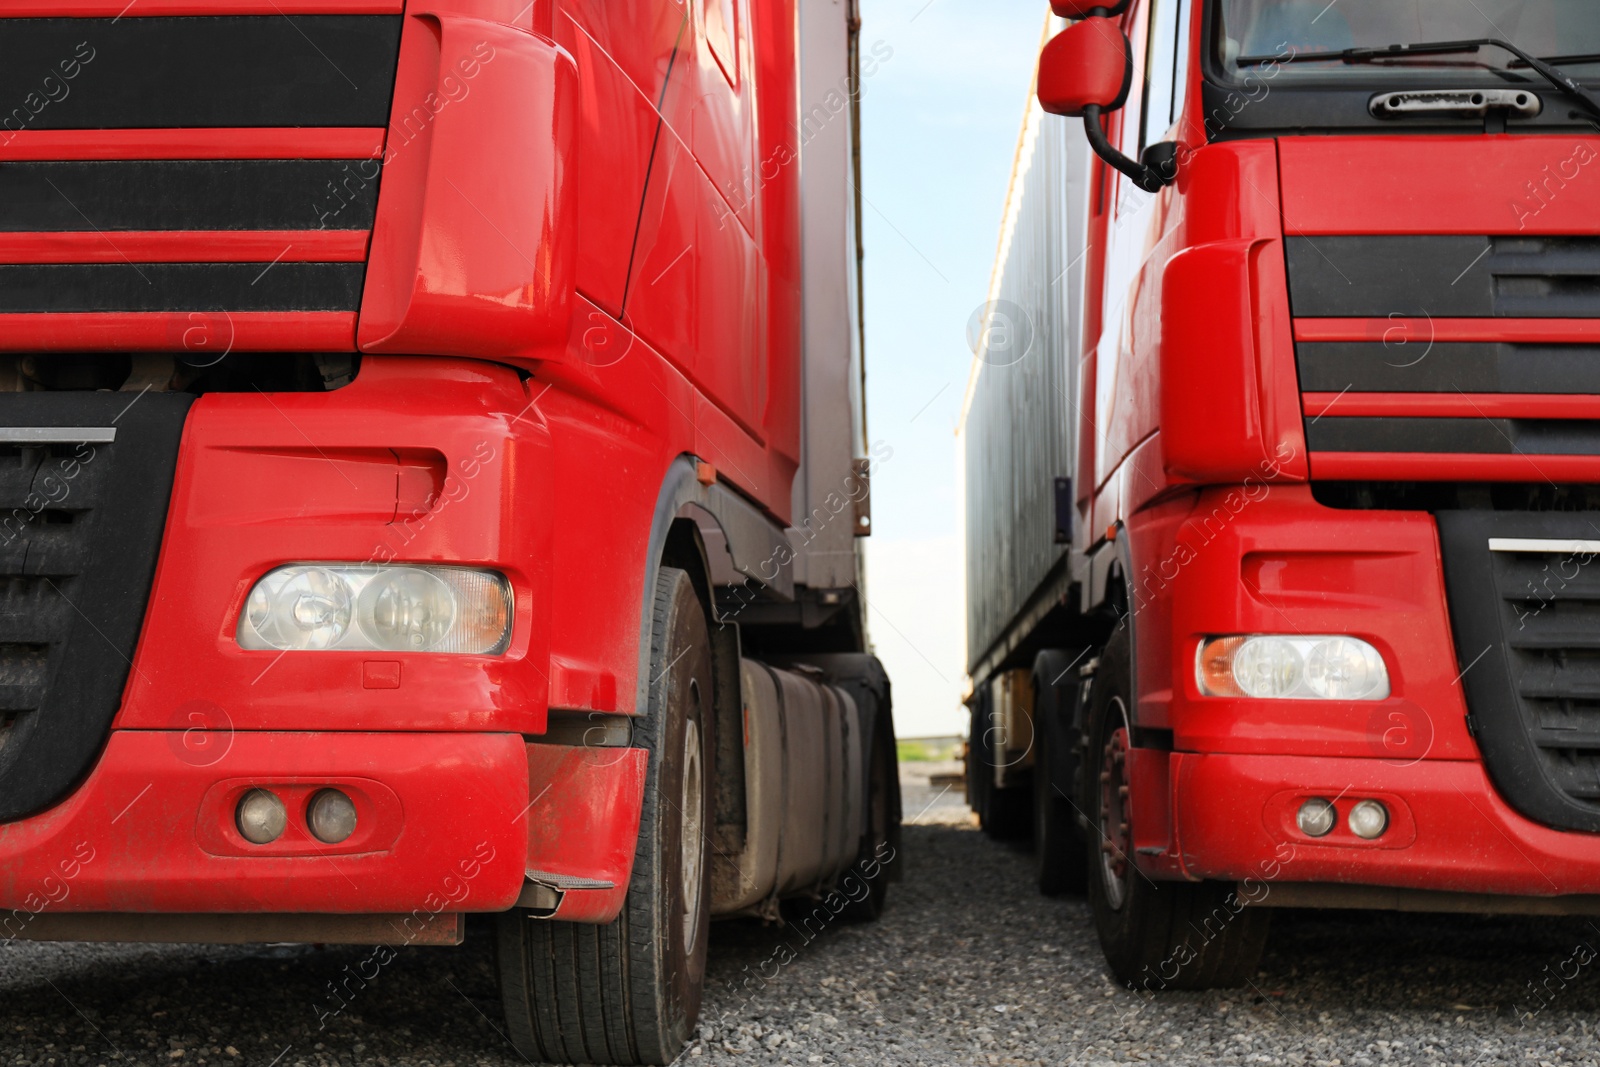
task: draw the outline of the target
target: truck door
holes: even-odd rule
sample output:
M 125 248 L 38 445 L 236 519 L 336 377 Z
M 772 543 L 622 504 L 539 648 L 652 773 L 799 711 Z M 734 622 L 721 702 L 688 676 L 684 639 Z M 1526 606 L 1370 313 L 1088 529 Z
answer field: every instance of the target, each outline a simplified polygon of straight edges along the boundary
M 1159 294 L 1143 269 L 1167 229 L 1167 216 L 1174 199 L 1172 192 L 1152 194 L 1139 189 L 1128 177 L 1107 167 L 1105 191 L 1110 211 L 1106 237 L 1102 329 L 1096 356 L 1096 485 L 1102 485 L 1133 449 L 1158 428 L 1156 370 Z M 1181 102 L 1177 97 L 1179 50 L 1179 26 L 1188 26 L 1192 0 L 1143 0 L 1137 7 L 1129 33 L 1134 53 L 1134 87 L 1126 107 L 1111 117 L 1110 139 L 1125 153 L 1137 159 L 1145 146 L 1163 139 Z
M 676 52 L 660 106 L 663 122 L 651 168 L 628 287 L 627 317 L 635 329 L 699 386 L 719 408 L 759 439 L 766 400 L 765 360 L 758 356 L 763 310 L 760 262 L 754 237 L 759 199 L 753 156 L 754 97 L 747 0 L 694 0 L 694 11 Z

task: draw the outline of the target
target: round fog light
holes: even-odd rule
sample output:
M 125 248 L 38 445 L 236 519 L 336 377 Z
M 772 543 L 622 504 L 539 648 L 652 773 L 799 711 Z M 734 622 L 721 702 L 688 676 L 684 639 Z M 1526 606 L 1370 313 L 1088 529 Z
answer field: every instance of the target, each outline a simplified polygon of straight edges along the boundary
M 277 839 L 285 829 L 287 822 L 287 814 L 284 804 L 276 795 L 266 790 L 257 788 L 249 791 L 240 800 L 236 814 L 237 827 L 242 836 L 248 841 L 255 844 L 267 844 Z
M 1348 825 L 1351 831 L 1359 837 L 1370 840 L 1378 837 L 1386 831 L 1389 815 L 1384 805 L 1375 800 L 1363 800 L 1352 807 L 1348 817 Z
M 336 789 L 325 789 L 318 792 L 311 801 L 308 812 L 308 823 L 311 833 L 320 841 L 330 844 L 338 844 L 349 838 L 356 828 L 357 814 L 354 804 L 348 796 Z
M 1312 837 L 1321 837 L 1327 835 L 1332 829 L 1336 820 L 1336 810 L 1332 803 L 1322 798 L 1311 798 L 1303 803 L 1297 815 L 1297 825 L 1302 832 Z

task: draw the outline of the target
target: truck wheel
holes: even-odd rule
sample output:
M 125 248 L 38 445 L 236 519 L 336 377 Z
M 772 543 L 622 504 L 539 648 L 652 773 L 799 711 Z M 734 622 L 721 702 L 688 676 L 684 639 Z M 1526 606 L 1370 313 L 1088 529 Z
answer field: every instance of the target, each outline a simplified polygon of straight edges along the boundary
M 1114 977 L 1131 987 L 1149 990 L 1218 988 L 1243 984 L 1256 970 L 1271 918 L 1263 908 L 1243 907 L 1230 886 L 1220 883 L 1154 882 L 1138 871 L 1133 862 L 1127 755 L 1131 732 L 1129 709 L 1133 706 L 1128 624 L 1118 627 L 1103 653 L 1090 696 L 1088 760 L 1080 804 L 1088 815 L 1092 832 L 1085 848 L 1089 901 L 1102 948 Z
M 1000 758 L 996 750 L 997 730 L 991 718 L 993 702 L 986 694 L 980 700 L 974 713 L 969 749 L 968 776 L 977 775 L 973 793 L 979 800 L 974 806 L 981 828 L 990 838 L 1000 841 L 1025 841 L 1030 838 L 1032 818 L 1032 792 L 1028 786 L 1001 788 L 995 785 L 995 770 Z
M 844 894 L 848 902 L 840 915 L 849 922 L 875 922 L 882 913 L 887 893 L 888 864 L 897 859 L 888 852 L 891 832 L 891 793 L 897 768 L 892 752 L 888 728 L 881 722 L 874 733 L 866 802 L 867 831 L 862 840 L 857 861 L 840 879 L 839 891 Z
M 530 1060 L 568 1064 L 668 1064 L 677 1056 L 695 1027 L 703 991 L 710 920 L 709 836 L 712 826 L 713 681 L 711 644 L 705 612 L 686 571 L 662 566 L 655 588 L 647 713 L 634 725 L 634 745 L 648 749 L 648 766 L 638 843 L 626 901 L 619 918 L 604 926 L 534 919 L 518 908 L 500 917 L 498 968 L 512 1043 Z
M 983 695 L 978 695 L 970 714 L 969 738 L 966 752 L 964 772 L 967 801 L 980 826 L 984 823 L 989 795 L 992 790 L 992 772 L 985 758 L 985 735 L 988 720 L 987 701 Z
M 1033 770 L 1033 840 L 1036 877 L 1039 890 L 1044 896 L 1084 892 L 1087 871 L 1083 838 L 1076 823 L 1076 814 L 1069 799 L 1071 782 L 1055 780 L 1051 772 L 1059 747 L 1073 743 L 1053 716 L 1041 713 L 1035 717 L 1035 762 Z M 1039 686 L 1035 706 L 1043 712 L 1048 697 L 1045 686 Z

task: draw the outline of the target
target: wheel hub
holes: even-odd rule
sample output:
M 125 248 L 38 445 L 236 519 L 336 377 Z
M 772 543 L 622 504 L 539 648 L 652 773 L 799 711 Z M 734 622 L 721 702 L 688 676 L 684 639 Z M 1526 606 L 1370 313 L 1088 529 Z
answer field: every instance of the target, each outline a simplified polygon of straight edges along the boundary
M 698 724 L 692 718 L 685 724 L 682 793 L 681 799 L 683 860 L 681 866 L 683 879 L 682 898 L 684 906 L 683 931 L 685 947 L 692 954 L 697 935 L 703 882 L 702 872 L 705 849 L 703 827 L 704 774 Z
M 1101 874 L 1108 904 L 1115 910 L 1121 908 L 1127 898 L 1131 873 L 1130 853 L 1132 848 L 1128 807 L 1129 791 L 1127 769 L 1129 738 L 1126 710 L 1120 698 L 1115 698 L 1108 710 L 1110 731 L 1103 747 L 1100 774 L 1098 825 L 1100 833 Z

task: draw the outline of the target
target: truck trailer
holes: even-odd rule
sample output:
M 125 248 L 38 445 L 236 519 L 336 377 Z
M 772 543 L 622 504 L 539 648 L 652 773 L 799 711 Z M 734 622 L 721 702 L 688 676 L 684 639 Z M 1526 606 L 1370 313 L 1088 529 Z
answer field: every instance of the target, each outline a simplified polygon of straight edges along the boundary
M 1600 613 L 1600 236 L 1600 8 L 1566 0 L 1116 0 L 1054 0 L 1021 139 L 961 423 L 970 691 L 969 800 L 990 835 L 1032 839 L 1041 891 L 1084 890 L 1112 975 L 1141 991 L 1239 984 L 1253 976 L 1275 906 L 1565 915 L 1600 911 Z
M 889 683 L 866 640 L 859 543 L 871 527 L 860 324 L 857 24 L 853 1 L 782 0 L 0 0 L 0 842 L 0 919 L 7 939 L 372 944 L 373 954 L 328 990 L 333 1015 L 403 947 L 460 943 L 468 913 L 492 913 L 508 1035 L 530 1061 L 669 1063 L 696 1026 L 712 918 L 776 915 L 795 897 L 821 922 L 875 918 L 894 873 L 899 809 Z

